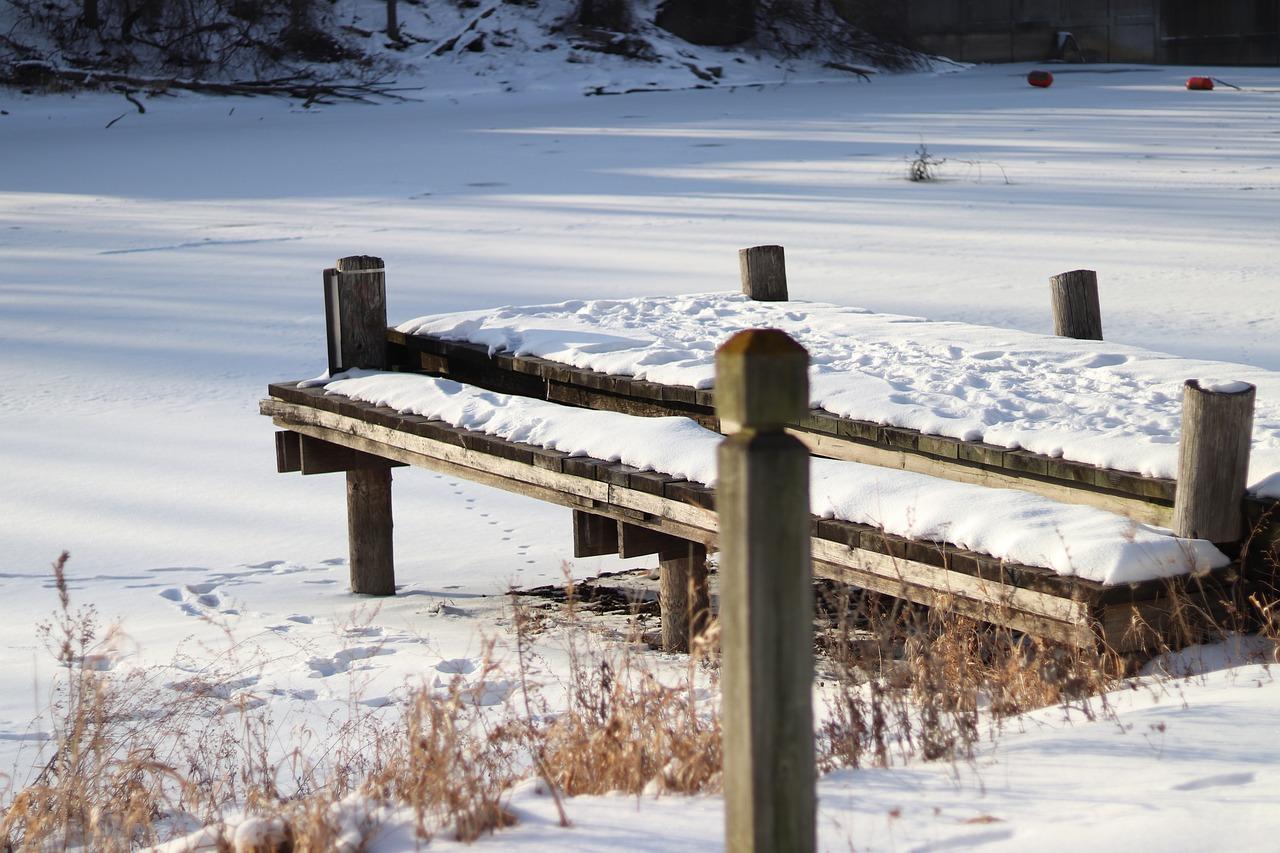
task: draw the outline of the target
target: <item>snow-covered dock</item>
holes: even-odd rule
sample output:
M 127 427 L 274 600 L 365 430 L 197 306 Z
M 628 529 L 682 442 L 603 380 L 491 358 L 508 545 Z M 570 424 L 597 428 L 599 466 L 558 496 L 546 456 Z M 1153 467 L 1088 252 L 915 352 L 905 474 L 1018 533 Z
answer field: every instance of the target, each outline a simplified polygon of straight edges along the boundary
M 1101 639 L 1117 650 L 1132 650 L 1153 639 L 1150 633 L 1132 630 L 1134 614 L 1156 626 L 1171 587 L 1194 593 L 1204 585 L 1225 583 L 1234 573 L 1225 557 L 1205 541 L 1179 539 L 1099 510 L 1063 505 L 1022 493 L 934 481 L 933 488 L 948 492 L 941 507 L 926 502 L 939 494 L 920 489 L 930 478 L 850 463 L 815 460 L 814 495 L 834 495 L 841 484 L 849 494 L 813 520 L 812 549 L 816 574 L 922 603 L 947 606 L 968 616 L 1084 647 Z M 560 411 L 531 416 L 518 402 L 427 377 L 398 374 L 372 374 L 308 388 L 305 383 L 273 383 L 261 409 L 282 429 L 381 459 L 427 468 L 613 520 L 625 528 L 639 528 L 716 548 L 718 531 L 714 487 L 694 479 L 542 445 L 612 436 L 615 446 L 667 447 L 658 468 L 688 466 L 688 473 L 707 479 L 715 436 L 691 422 L 577 410 L 551 403 L 526 401 Z M 934 522 L 932 509 L 959 513 L 957 520 L 991 551 L 1026 555 L 1025 563 L 927 536 L 948 528 Z M 887 525 L 841 518 L 868 509 L 873 516 L 886 504 L 901 504 L 894 520 L 908 519 L 917 499 L 925 535 L 903 536 Z M 912 478 L 917 489 L 889 493 L 890 477 Z M 1110 583 L 1054 569 L 1112 572 Z M 885 474 L 885 480 L 856 480 L 856 469 Z M 305 463 L 285 461 L 281 469 L 308 472 Z M 630 556 L 661 551 L 661 539 L 648 551 L 631 551 Z M 882 486 L 886 490 L 874 498 L 864 491 Z M 477 422 L 474 430 L 451 424 Z M 1040 553 L 1046 540 L 1058 544 Z M 871 507 L 858 498 L 877 500 Z M 423 407 L 434 396 L 436 407 Z
M 1076 340 L 808 302 L 756 302 L 738 294 L 718 293 L 506 307 L 421 317 L 399 324 L 391 334 L 393 364 L 410 369 L 430 369 L 456 378 L 579 405 L 649 414 L 682 414 L 715 428 L 712 357 L 716 346 L 740 329 L 766 327 L 784 330 L 811 352 L 811 416 L 798 426 L 817 453 L 982 484 L 1032 490 L 1055 499 L 1098 506 L 1150 523 L 1167 524 L 1174 498 L 1183 382 L 1190 377 L 1212 382 L 1245 381 L 1258 387 L 1249 480 L 1251 497 L 1268 505 L 1280 494 L 1280 373 L 1246 365 L 1188 359 L 1108 342 Z
M 967 353 L 982 331 L 951 324 L 941 331 L 913 318 L 884 318 L 853 310 L 719 295 L 542 306 L 416 320 L 386 329 L 384 271 L 378 258 L 356 257 L 325 273 L 331 368 L 320 379 L 272 385 L 260 409 L 286 431 L 276 436 L 279 471 L 347 472 L 353 591 L 393 594 L 390 464 L 408 464 L 433 469 L 574 509 L 574 556 L 659 554 L 664 573 L 692 577 L 694 593 L 663 618 L 693 625 L 692 601 L 705 601 L 705 558 L 721 534 L 715 499 L 719 431 L 738 427 L 720 420 L 707 371 L 721 338 L 748 326 L 782 327 L 818 350 L 811 360 L 815 408 L 792 427 L 817 457 L 811 463 L 811 550 L 817 574 L 1076 645 L 1104 644 L 1121 652 L 1143 648 L 1161 632 L 1171 596 L 1195 594 L 1205 602 L 1222 600 L 1221 587 L 1234 583 L 1238 512 L 1215 543 L 1162 528 L 1175 495 L 1163 469 L 1123 472 L 1078 459 L 1021 450 L 1016 437 L 1058 434 L 1064 447 L 1090 447 L 1073 439 L 1081 424 L 1113 423 L 1110 433 L 1092 433 L 1109 458 L 1158 460 L 1167 443 L 1154 436 L 1144 456 L 1114 449 L 1140 443 L 1137 407 L 1113 399 L 1108 417 L 1089 399 L 1099 378 L 1068 388 L 1067 376 L 1119 365 L 1105 356 L 1084 366 L 1031 358 L 1029 341 L 1010 352 Z M 1023 411 L 1003 419 L 1021 424 L 1001 447 L 966 422 L 978 414 L 935 403 L 929 424 L 900 417 L 932 399 L 905 379 L 918 374 L 934 385 L 950 382 L 944 371 L 965 359 L 1002 362 L 966 385 L 1017 398 Z M 1018 380 L 1032 374 L 1057 375 L 1051 385 L 1067 397 L 1063 422 L 1048 396 L 1036 410 L 1027 402 L 1043 392 Z M 896 383 L 863 368 L 916 359 Z M 858 324 L 881 329 L 879 363 L 855 349 L 877 340 Z M 1247 448 L 1240 460 L 1231 504 L 1242 498 Z M 1079 340 L 1042 350 L 1078 353 Z M 676 647 L 689 637 L 683 628 L 665 635 Z M 1248 421 L 1240 421 L 1240 442 L 1248 437 Z M 943 429 L 944 413 L 961 424 Z M 940 345 L 945 330 L 957 343 Z M 953 387 L 953 401 L 969 399 Z

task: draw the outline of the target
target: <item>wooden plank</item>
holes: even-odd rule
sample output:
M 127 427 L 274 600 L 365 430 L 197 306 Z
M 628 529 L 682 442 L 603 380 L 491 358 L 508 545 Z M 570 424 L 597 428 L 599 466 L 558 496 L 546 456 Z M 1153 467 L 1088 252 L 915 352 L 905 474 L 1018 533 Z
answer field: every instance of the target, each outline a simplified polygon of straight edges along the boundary
M 907 559 L 864 550 L 855 550 L 820 538 L 812 541 L 814 557 L 830 564 L 858 570 L 886 581 L 905 583 L 928 588 L 936 592 L 1004 605 L 1027 613 L 1073 624 L 1088 622 L 1089 612 L 1087 604 L 1052 594 L 1024 589 Z M 881 584 L 877 591 L 890 591 Z
M 1003 473 L 983 467 L 959 465 L 917 454 L 883 448 L 848 439 L 792 430 L 793 434 L 806 444 L 812 453 L 819 456 L 914 472 L 954 481 L 994 488 L 1008 488 L 1030 492 L 1061 502 L 1091 506 L 1120 514 L 1139 522 L 1168 527 L 1172 516 L 1172 508 L 1143 499 L 1074 487 L 1060 483 Z M 957 449 L 962 452 L 966 445 L 961 444 Z
M 619 548 L 618 523 L 612 518 L 575 509 L 573 513 L 573 558 L 582 558 L 618 554 Z
M 265 400 L 261 405 L 262 414 L 282 418 L 292 423 L 322 427 L 363 437 L 378 443 L 411 451 L 452 463 L 461 467 L 483 471 L 550 489 L 557 489 L 580 497 L 607 502 L 610 488 L 608 484 L 548 471 L 538 467 L 489 456 L 481 452 L 458 447 L 406 432 L 368 423 L 357 418 L 281 401 Z
M 648 515 L 562 491 L 557 489 L 491 473 L 482 469 L 471 468 L 426 454 L 382 443 L 354 434 L 291 420 L 275 414 L 272 420 L 277 426 L 393 459 L 410 465 L 445 474 L 572 509 L 584 509 L 600 515 L 661 531 L 682 539 L 712 545 L 716 540 L 715 530 L 692 526 L 667 518 Z
M 684 541 L 652 529 L 620 521 L 617 525 L 616 537 L 618 545 L 617 553 L 625 559 L 681 550 L 686 545 Z
M 1020 488 L 1067 502 L 1098 506 L 1142 522 L 1168 526 L 1174 494 L 1173 481 L 1096 468 L 1087 464 L 984 444 L 922 434 L 914 430 L 869 423 L 814 410 L 797 420 L 797 433 L 812 447 L 839 439 L 881 450 L 852 456 L 850 451 L 813 452 L 822 455 L 906 470 L 917 470 L 947 479 L 1005 488 Z M 556 364 L 543 359 L 531 360 L 500 354 L 491 359 L 477 354 L 481 348 L 459 342 L 438 341 L 424 336 L 407 336 L 409 341 L 425 341 L 451 353 L 465 347 L 471 358 L 484 357 L 484 363 L 473 361 L 473 373 L 462 380 L 499 390 L 503 372 L 498 363 L 507 358 L 521 370 L 546 375 L 545 398 L 580 407 L 649 417 L 678 415 L 692 418 L 712 430 L 721 428 L 714 415 L 714 392 L 682 386 L 667 386 Z M 918 457 L 943 464 L 904 462 L 904 458 Z M 532 397 L 544 395 L 528 388 L 518 392 Z
M 403 463 L 391 462 L 376 455 L 368 454 L 308 436 L 298 435 L 299 461 L 298 470 L 304 475 L 324 474 L 364 469 L 381 469 L 395 466 L 402 467 Z

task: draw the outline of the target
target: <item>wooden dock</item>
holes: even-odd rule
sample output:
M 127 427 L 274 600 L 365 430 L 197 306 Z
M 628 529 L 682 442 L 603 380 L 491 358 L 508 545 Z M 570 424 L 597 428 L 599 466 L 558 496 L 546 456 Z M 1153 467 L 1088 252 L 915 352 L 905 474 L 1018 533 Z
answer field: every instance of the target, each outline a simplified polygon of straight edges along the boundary
M 810 516 L 808 549 L 815 575 L 1072 645 L 1129 653 L 1160 646 L 1178 611 L 1214 612 L 1242 594 L 1241 580 L 1277 536 L 1269 521 L 1271 503 L 1243 494 L 1245 456 L 1229 459 L 1199 458 L 1223 442 L 1205 441 L 1183 469 L 1200 471 L 1195 493 L 1179 492 L 1174 481 L 837 416 L 801 404 L 783 425 L 811 454 L 908 471 L 981 486 L 1024 490 L 1062 502 L 1089 505 L 1141 522 L 1169 526 L 1181 509 L 1180 524 L 1211 524 L 1228 534 L 1212 538 L 1235 562 L 1209 574 L 1110 586 L 1032 566 L 1013 564 L 948 543 L 904 538 L 867 525 Z M 657 554 L 662 570 L 664 645 L 683 649 L 707 621 L 706 552 L 720 549 L 722 530 L 715 489 L 675 477 L 510 441 L 291 383 L 272 384 L 260 409 L 282 430 L 275 439 L 278 471 L 310 474 L 343 471 L 347 476 L 353 591 L 374 594 L 395 593 L 391 537 L 391 467 L 418 466 L 573 509 L 573 556 L 617 553 L 624 557 Z M 638 417 L 681 415 L 719 432 L 722 427 L 715 391 L 613 376 L 534 357 L 489 352 L 482 346 L 386 328 L 384 271 L 379 258 L 345 258 L 324 274 L 331 374 L 353 367 L 429 374 L 504 393 Z M 741 254 L 744 292 L 761 300 L 787 299 L 780 247 L 756 247 Z M 1055 300 L 1071 307 L 1082 334 L 1100 335 L 1095 277 L 1081 274 L 1055 277 Z M 1253 388 L 1228 419 L 1206 424 L 1224 434 L 1248 436 Z M 1246 528 L 1242 518 L 1264 530 L 1260 544 L 1242 549 Z M 1063 287 L 1091 285 L 1094 298 L 1074 298 Z M 1215 413 L 1221 410 L 1210 389 L 1205 400 Z
M 334 470 L 335 448 L 358 452 L 345 463 L 354 466 L 396 463 L 428 469 L 565 507 L 618 525 L 616 534 L 599 536 L 592 542 L 585 531 L 601 529 L 596 521 L 576 519 L 575 557 L 615 552 L 627 557 L 668 552 L 689 541 L 717 550 L 719 531 L 714 488 L 649 471 L 514 442 L 435 421 L 289 383 L 271 384 L 260 410 L 279 427 L 278 467 L 282 472 L 327 473 Z M 1100 641 L 1117 651 L 1132 651 L 1150 645 L 1167 611 L 1171 593 L 1197 598 L 1230 585 L 1237 572 L 1230 565 L 1207 576 L 1112 586 L 1057 574 L 1046 568 L 1013 564 L 947 544 L 906 539 L 863 524 L 813 517 L 811 547 L 815 574 L 922 604 L 947 608 L 964 615 L 1076 646 L 1090 647 Z M 324 442 L 318 449 L 304 440 Z

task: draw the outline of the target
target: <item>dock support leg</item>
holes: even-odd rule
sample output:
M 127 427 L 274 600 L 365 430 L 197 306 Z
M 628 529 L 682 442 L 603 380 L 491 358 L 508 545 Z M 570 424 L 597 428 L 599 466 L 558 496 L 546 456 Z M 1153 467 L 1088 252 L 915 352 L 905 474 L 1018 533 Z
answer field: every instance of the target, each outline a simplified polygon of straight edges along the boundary
M 393 554 L 393 526 L 390 467 L 355 468 L 346 472 L 351 592 L 372 595 L 394 595 L 395 589 Z
M 660 598 L 662 647 L 665 651 L 688 652 L 694 639 L 705 629 L 709 608 L 707 588 L 706 547 L 698 543 L 686 542 L 674 548 L 659 552 L 660 570 Z

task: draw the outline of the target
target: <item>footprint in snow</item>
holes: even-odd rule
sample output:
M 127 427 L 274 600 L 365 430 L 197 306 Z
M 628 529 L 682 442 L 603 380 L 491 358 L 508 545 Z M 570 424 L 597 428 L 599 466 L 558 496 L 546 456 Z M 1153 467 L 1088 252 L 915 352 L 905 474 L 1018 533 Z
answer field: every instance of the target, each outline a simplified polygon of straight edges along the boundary
M 490 706 L 499 704 L 509 697 L 516 687 L 515 682 L 506 680 L 486 682 L 466 688 L 459 693 L 459 699 L 464 702 L 476 706 Z
M 345 649 L 338 651 L 332 658 L 314 657 L 307 662 L 308 667 L 312 670 L 311 677 L 316 678 L 322 678 L 349 671 L 354 664 L 370 658 L 394 654 L 395 650 L 381 647 L 365 646 Z
M 285 617 L 287 621 L 303 624 L 312 624 L 314 620 L 312 616 L 300 614 L 295 614 Z
M 472 660 L 464 658 L 457 658 L 455 659 L 443 660 L 435 666 L 436 670 L 443 673 L 456 674 L 468 674 L 472 672 L 476 669 L 476 665 Z

